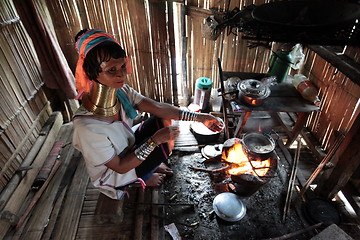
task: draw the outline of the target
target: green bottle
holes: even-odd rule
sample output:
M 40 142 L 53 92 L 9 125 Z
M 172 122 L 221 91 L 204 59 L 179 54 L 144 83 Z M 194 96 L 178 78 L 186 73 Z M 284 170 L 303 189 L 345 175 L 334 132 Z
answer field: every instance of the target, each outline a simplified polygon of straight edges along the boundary
M 279 50 L 281 51 L 273 52 L 273 53 L 270 58 L 269 63 L 269 69 L 267 75 L 270 76 L 276 76 L 277 80 L 278 84 L 279 83 L 283 82 L 286 78 L 289 72 L 291 64 L 293 64 L 292 61 L 292 56 L 290 51 L 285 51 Z

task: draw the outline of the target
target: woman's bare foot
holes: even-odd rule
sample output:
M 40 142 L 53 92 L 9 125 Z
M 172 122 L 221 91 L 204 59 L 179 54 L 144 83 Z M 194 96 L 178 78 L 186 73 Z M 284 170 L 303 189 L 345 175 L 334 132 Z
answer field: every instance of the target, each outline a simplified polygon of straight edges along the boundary
M 161 173 L 153 173 L 151 177 L 146 181 L 145 182 L 147 186 L 152 187 L 157 187 L 161 186 L 164 181 L 166 175 Z
M 157 169 L 156 168 L 155 172 L 160 173 L 167 174 L 165 175 L 172 176 L 173 174 L 173 170 L 166 165 L 165 163 L 161 163 Z

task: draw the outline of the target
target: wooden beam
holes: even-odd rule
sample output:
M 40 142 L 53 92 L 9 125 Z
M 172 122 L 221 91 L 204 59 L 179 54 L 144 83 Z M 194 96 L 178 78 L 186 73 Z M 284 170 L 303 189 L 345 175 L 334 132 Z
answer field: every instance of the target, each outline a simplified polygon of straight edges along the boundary
M 178 106 L 179 106 L 178 97 L 177 80 L 176 59 L 175 40 L 174 19 L 174 15 L 173 8 L 169 6 L 168 10 L 169 20 L 168 24 L 169 44 L 170 53 L 171 59 L 170 57 L 171 67 L 172 89 L 173 101 L 173 105 Z
M 344 55 L 337 55 L 334 50 L 330 47 L 329 46 L 309 45 L 307 47 L 316 53 L 325 60 L 331 64 L 335 67 L 350 79 L 350 80 L 358 85 L 360 85 L 360 64 L 356 62 L 352 59 Z
M 315 188 L 315 193 L 322 197 L 330 199 L 347 184 L 349 180 L 353 174 L 360 165 L 360 148 L 356 146 L 360 146 L 360 115 L 358 115 L 354 123 L 345 137 L 345 138 L 337 153 L 338 157 L 338 161 L 334 163 L 335 167 L 327 170 L 321 177 L 318 185 L 316 189 Z

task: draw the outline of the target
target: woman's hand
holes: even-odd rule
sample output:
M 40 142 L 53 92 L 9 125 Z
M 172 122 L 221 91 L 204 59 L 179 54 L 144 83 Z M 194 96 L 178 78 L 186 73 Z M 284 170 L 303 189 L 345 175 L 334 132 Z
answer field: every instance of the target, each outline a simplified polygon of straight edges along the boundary
M 224 124 L 221 118 L 218 118 L 212 115 L 208 114 L 201 113 L 198 117 L 198 121 L 201 122 L 208 128 L 212 131 L 216 132 L 220 132 L 223 130 L 224 126 Z
M 180 132 L 179 127 L 175 126 L 169 126 L 158 130 L 153 136 L 153 140 L 159 145 L 159 144 L 164 143 L 169 141 L 174 140 L 179 137 Z

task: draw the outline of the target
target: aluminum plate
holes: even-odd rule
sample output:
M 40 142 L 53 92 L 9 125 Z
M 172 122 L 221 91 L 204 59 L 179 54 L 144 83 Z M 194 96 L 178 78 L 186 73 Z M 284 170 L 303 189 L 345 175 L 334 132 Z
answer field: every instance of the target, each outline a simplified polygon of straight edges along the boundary
M 240 220 L 245 216 L 246 212 L 246 208 L 239 196 L 233 193 L 228 192 L 224 192 L 216 196 L 213 201 L 213 206 L 214 210 L 218 217 L 226 221 L 231 222 L 235 222 Z

